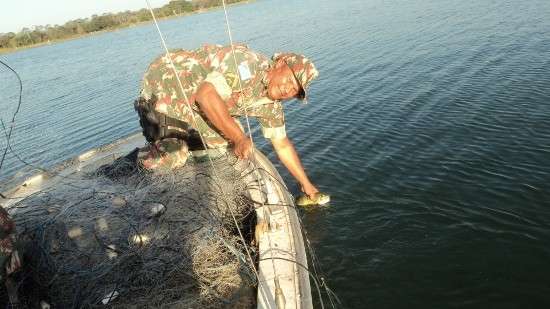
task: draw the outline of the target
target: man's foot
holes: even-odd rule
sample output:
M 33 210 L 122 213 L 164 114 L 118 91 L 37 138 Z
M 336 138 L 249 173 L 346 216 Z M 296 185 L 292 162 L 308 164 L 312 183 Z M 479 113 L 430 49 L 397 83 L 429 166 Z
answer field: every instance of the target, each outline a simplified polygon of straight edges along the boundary
M 301 207 L 308 206 L 319 205 L 323 205 L 329 202 L 330 202 L 330 195 L 321 192 L 317 192 L 311 197 L 305 194 L 301 196 L 296 199 L 296 205 Z

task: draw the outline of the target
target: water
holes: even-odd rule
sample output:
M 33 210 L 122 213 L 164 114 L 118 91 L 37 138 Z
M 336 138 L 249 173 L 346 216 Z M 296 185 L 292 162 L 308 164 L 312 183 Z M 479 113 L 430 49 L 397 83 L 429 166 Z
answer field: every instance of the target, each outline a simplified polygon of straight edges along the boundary
M 313 181 L 334 196 L 330 207 L 304 213 L 304 222 L 330 284 L 347 308 L 548 308 L 550 304 L 550 161 L 550 2 L 545 0 L 461 1 L 440 0 L 410 1 L 355 0 L 335 1 L 322 0 L 286 1 L 265 0 L 231 8 L 232 31 L 237 41 L 244 41 L 257 50 L 269 55 L 276 51 L 301 51 L 314 60 L 322 74 L 312 85 L 309 106 L 290 101 L 286 106 L 287 128 Z M 0 56 L 19 72 L 24 83 L 23 102 L 11 146 L 23 159 L 46 167 L 140 129 L 131 103 L 139 90 L 139 81 L 150 60 L 163 51 L 153 25 L 142 26 Z M 204 42 L 227 43 L 222 11 L 215 11 L 160 23 L 169 47 L 193 48 Z M 4 69 L 0 69 L 1 118 L 7 123 L 15 107 L 17 91 L 15 79 Z M 1 178 L 12 176 L 24 166 L 12 155 L 8 155 Z M 290 176 L 279 167 L 292 190 L 298 191 Z M 265 153 L 271 148 L 259 139 Z

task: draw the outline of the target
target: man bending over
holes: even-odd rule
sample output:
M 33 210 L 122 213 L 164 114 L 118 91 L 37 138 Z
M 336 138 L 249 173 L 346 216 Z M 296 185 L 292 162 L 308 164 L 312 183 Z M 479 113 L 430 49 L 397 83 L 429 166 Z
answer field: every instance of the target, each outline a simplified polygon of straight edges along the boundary
M 234 118 L 247 114 L 258 119 L 264 136 L 270 140 L 280 160 L 298 182 L 304 195 L 297 200 L 298 205 L 322 204 L 329 201 L 329 195 L 320 192 L 307 176 L 294 147 L 286 134 L 282 101 L 294 98 L 304 100 L 309 83 L 318 76 L 318 72 L 312 62 L 302 55 L 291 53 L 275 54 L 271 59 L 242 45 L 226 46 L 207 45 L 191 51 L 176 50 L 155 59 L 150 65 L 144 76 L 141 93 L 135 104 L 145 136 L 150 145 L 148 154 L 140 160 L 142 166 L 148 169 L 163 167 L 174 168 L 185 164 L 188 148 L 198 147 L 191 142 L 193 136 L 201 134 L 208 148 L 227 147 L 230 143 L 237 157 L 247 159 L 252 150 L 252 141 L 243 131 L 239 122 Z

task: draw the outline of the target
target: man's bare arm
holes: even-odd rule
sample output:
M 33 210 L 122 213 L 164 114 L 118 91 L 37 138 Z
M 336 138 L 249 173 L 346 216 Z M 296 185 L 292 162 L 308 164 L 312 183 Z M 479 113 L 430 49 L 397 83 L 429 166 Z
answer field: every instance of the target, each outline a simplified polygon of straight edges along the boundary
M 205 114 L 208 119 L 220 132 L 234 144 L 235 148 L 234 150 L 236 155 L 240 158 L 247 158 L 252 150 L 252 144 L 250 138 L 248 138 L 230 115 L 225 103 L 219 95 L 213 85 L 208 82 L 204 82 L 198 89 L 196 97 L 199 107 Z
M 298 182 L 301 186 L 302 191 L 306 194 L 311 197 L 319 191 L 310 181 L 301 163 L 297 153 L 292 143 L 287 137 L 279 139 L 271 139 L 271 142 L 280 160 Z

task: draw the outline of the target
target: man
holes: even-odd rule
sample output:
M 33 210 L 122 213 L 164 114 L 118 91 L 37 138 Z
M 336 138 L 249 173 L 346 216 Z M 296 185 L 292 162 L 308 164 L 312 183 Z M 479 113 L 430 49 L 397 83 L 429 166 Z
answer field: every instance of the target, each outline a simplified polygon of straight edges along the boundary
M 232 144 L 236 156 L 242 159 L 247 159 L 252 150 L 252 141 L 243 131 L 238 122 L 233 118 L 247 114 L 258 119 L 264 136 L 270 140 L 280 160 L 299 183 L 305 195 L 296 200 L 299 205 L 323 204 L 329 201 L 329 195 L 320 192 L 310 180 L 304 170 L 293 145 L 286 135 L 283 109 L 281 101 L 296 98 L 303 100 L 310 82 L 318 76 L 318 72 L 311 61 L 304 56 L 292 53 L 276 54 L 272 60 L 241 45 L 228 46 L 206 45 L 193 51 L 177 50 L 156 59 L 152 62 L 144 76 L 141 94 L 135 103 L 146 138 L 151 144 L 149 153 L 141 160 L 143 167 L 152 169 L 164 166 L 173 168 L 184 164 L 191 137 L 199 132 L 208 148 L 228 147 L 228 143 Z

